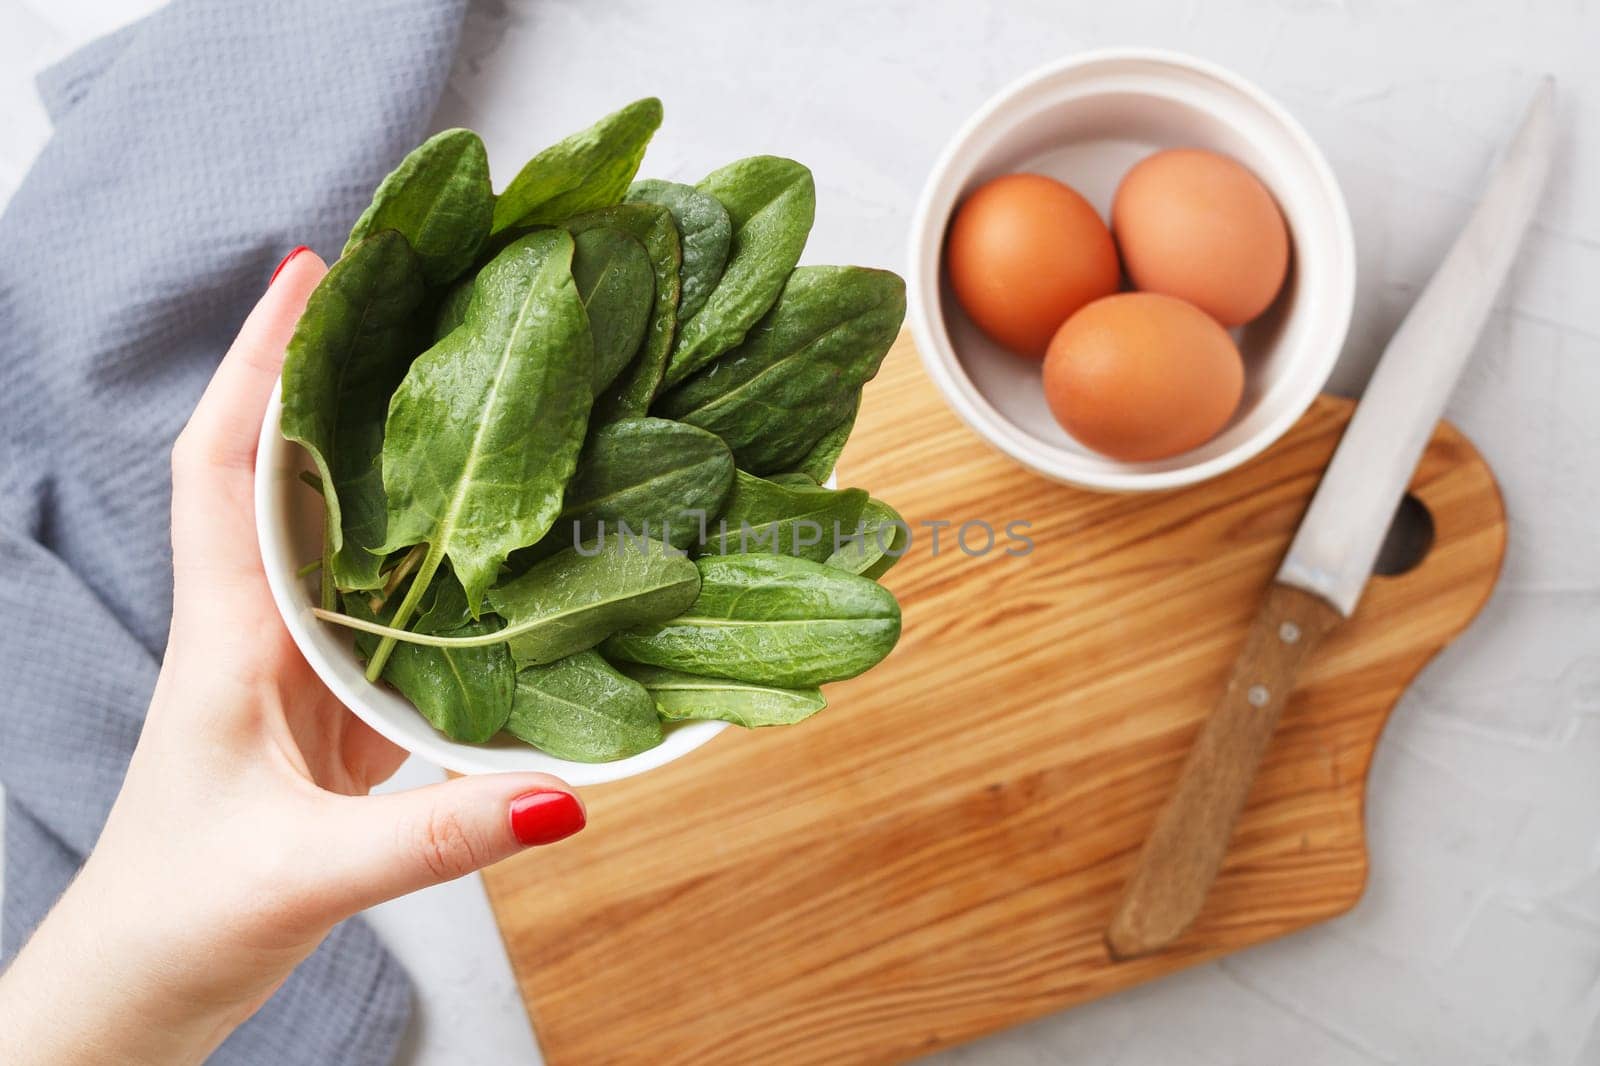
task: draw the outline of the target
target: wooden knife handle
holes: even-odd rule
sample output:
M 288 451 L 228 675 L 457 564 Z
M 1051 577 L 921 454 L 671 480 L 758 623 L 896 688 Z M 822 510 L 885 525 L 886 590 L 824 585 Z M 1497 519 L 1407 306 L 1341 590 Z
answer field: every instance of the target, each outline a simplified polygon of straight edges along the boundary
M 1264 752 L 1293 689 L 1299 669 L 1326 633 L 1342 619 L 1338 611 L 1318 596 L 1275 582 L 1269 589 L 1237 659 L 1221 701 L 1203 725 L 1139 855 L 1105 938 L 1113 958 L 1131 958 L 1161 949 L 1184 933 L 1199 913 L 1224 858 L 1236 820 L 1243 807 Z

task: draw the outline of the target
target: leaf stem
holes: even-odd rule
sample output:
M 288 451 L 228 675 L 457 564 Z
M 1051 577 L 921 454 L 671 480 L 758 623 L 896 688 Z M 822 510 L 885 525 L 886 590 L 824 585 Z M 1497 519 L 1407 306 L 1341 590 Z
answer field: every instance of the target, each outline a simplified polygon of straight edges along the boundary
M 319 557 L 310 561 L 302 565 L 296 572 L 296 578 L 304 578 L 317 571 L 324 563 Z
M 404 629 L 422 596 L 432 581 L 443 557 L 441 553 L 430 547 L 415 578 L 392 618 L 392 627 L 379 627 L 383 634 L 383 639 L 369 661 L 365 677 L 375 683 L 379 678 L 400 634 L 413 638 L 418 635 L 408 633 Z M 324 609 L 324 613 L 333 614 L 331 610 Z
M 324 512 L 324 530 L 322 556 L 320 563 L 320 593 L 322 608 L 332 610 L 338 604 L 332 564 L 334 527 L 331 511 L 325 507 Z
M 468 648 L 495 645 L 549 620 L 542 616 L 527 620 L 520 625 L 478 635 L 449 637 L 404 630 L 333 611 L 313 608 L 312 613 L 317 618 L 352 629 L 384 637 L 386 642 L 402 642 L 438 648 Z
M 428 546 L 424 543 L 419 543 L 410 550 L 390 572 L 381 590 L 382 599 L 386 601 L 400 584 L 417 566 L 426 557 Z

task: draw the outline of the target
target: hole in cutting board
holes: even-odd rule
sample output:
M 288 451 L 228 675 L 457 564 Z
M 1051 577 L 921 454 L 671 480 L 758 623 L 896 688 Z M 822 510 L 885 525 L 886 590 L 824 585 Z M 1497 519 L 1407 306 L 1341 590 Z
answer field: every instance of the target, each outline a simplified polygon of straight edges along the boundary
M 1409 572 L 1421 563 L 1431 549 L 1435 538 L 1435 528 L 1431 514 L 1423 503 L 1414 495 L 1407 493 L 1401 500 L 1381 546 L 1373 573 L 1383 576 L 1396 576 Z

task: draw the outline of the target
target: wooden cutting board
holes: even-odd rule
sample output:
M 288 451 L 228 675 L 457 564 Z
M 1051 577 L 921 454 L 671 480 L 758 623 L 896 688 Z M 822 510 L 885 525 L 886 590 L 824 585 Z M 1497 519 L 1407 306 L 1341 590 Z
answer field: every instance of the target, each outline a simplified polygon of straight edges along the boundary
M 1506 537 L 1503 508 L 1491 472 L 1469 442 L 1448 424 L 1439 427 L 1412 487 L 1435 521 L 1435 545 L 1415 570 L 1372 582 L 1356 616 L 1323 644 L 1284 716 L 1203 916 L 1168 953 L 1116 964 L 1101 942 L 1121 884 L 1199 723 L 1216 698 L 1262 590 L 1275 570 L 1352 407 L 1324 396 L 1278 446 L 1236 472 L 1184 492 L 1126 497 L 1085 493 L 1037 478 L 989 449 L 944 406 L 904 336 L 872 385 L 840 469 L 841 484 L 865 486 L 897 507 L 918 533 L 911 553 L 885 578 L 904 606 L 904 634 L 894 654 L 866 676 L 828 688 L 830 708 L 803 726 L 754 732 L 731 729 L 685 759 L 642 777 L 585 791 L 591 824 L 573 841 L 520 855 L 484 877 L 546 1060 L 551 1064 L 830 1064 L 898 1062 L 1124 988 L 1340 914 L 1357 902 L 1367 875 L 1362 813 L 1365 778 L 1381 727 L 1408 682 L 1480 609 L 1496 579 Z M 1031 521 L 1031 555 L 932 553 L 923 521 Z

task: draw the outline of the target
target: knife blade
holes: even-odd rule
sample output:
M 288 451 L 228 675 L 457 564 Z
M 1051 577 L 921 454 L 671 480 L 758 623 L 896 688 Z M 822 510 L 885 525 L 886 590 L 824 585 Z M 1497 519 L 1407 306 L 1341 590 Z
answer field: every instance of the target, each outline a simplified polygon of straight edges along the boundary
M 1366 585 L 1392 519 L 1426 445 L 1482 329 L 1536 207 L 1549 166 L 1555 134 L 1552 80 L 1544 79 L 1472 217 L 1386 347 L 1278 572 L 1278 581 L 1322 597 L 1348 618 Z
M 1222 862 L 1261 760 L 1302 668 L 1324 636 L 1352 613 L 1371 574 L 1394 514 L 1515 258 L 1518 245 L 1533 216 L 1553 154 L 1555 135 L 1553 80 L 1543 79 L 1468 222 L 1386 348 L 1254 620 L 1218 704 L 1205 721 L 1141 849 L 1104 939 L 1111 958 L 1128 959 L 1161 949 L 1180 937 L 1199 914 Z

